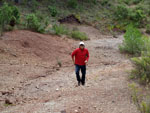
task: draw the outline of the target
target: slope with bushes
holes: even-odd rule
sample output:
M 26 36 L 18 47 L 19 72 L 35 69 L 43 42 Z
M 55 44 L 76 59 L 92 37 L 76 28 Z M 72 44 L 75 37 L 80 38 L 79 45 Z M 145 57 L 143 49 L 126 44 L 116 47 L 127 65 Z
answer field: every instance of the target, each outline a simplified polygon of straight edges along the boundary
M 130 24 L 134 24 L 137 27 L 147 28 L 147 30 L 149 30 L 150 18 L 149 13 L 150 15 L 150 11 L 149 9 L 150 5 L 149 0 L 98 0 L 49 0 L 45 0 L 41 1 L 35 0 L 27 1 L 29 0 L 22 0 L 17 6 L 19 9 L 21 13 L 21 28 L 23 28 L 27 20 L 26 19 L 27 14 L 34 14 L 38 19 L 41 23 L 40 29 L 44 28 L 45 24 L 43 21 L 47 21 L 51 23 L 51 24 L 55 24 L 58 23 L 58 20 L 67 16 L 71 14 L 74 14 L 82 23 L 94 26 L 96 28 L 102 31 L 108 31 L 106 32 L 116 29 L 118 29 L 118 31 L 124 31 L 126 26 Z M 12 5 L 16 5 L 15 4 L 14 2 L 9 2 L 9 0 L 7 0 L 7 2 Z

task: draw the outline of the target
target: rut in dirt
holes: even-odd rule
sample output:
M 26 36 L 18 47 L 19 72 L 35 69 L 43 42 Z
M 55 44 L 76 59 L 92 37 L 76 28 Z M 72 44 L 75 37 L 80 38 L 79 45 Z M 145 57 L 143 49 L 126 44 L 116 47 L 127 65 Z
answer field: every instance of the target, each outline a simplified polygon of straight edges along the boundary
M 7 97 L 15 99 L 15 106 L 9 106 L 2 109 L 2 113 L 63 113 L 138 113 L 136 106 L 132 102 L 129 90 L 128 89 L 128 83 L 129 85 L 127 69 L 129 71 L 132 67 L 131 62 L 124 55 L 120 54 L 118 49 L 118 45 L 122 43 L 123 37 L 118 35 L 118 38 L 113 38 L 112 36 L 108 36 L 102 35 L 99 31 L 94 28 L 89 26 L 85 26 L 81 25 L 81 26 L 68 25 L 69 28 L 78 27 L 79 30 L 87 33 L 90 38 L 91 39 L 85 42 L 86 48 L 89 48 L 90 56 L 89 63 L 87 67 L 86 84 L 85 86 L 77 87 L 76 86 L 77 83 L 74 71 L 74 67 L 72 63 L 70 54 L 78 45 L 79 41 L 73 41 L 69 39 L 63 39 L 64 41 L 68 40 L 70 44 L 74 44 L 72 48 L 67 50 L 68 52 L 67 59 L 69 59 L 68 61 L 64 60 L 61 69 L 54 65 L 53 63 L 54 69 L 48 68 L 52 62 L 47 60 L 45 62 L 41 59 L 38 65 L 26 65 L 26 67 L 22 73 L 28 70 L 27 76 L 28 74 L 36 72 L 36 75 L 42 75 L 38 77 L 34 75 L 29 79 L 28 78 L 22 82 L 17 84 L 11 94 Z M 14 71 L 15 73 L 20 65 L 21 64 L 17 64 Z M 37 61 L 35 57 L 33 57 L 33 60 Z M 51 73 L 50 69 L 53 71 Z M 25 60 L 28 61 L 28 59 Z

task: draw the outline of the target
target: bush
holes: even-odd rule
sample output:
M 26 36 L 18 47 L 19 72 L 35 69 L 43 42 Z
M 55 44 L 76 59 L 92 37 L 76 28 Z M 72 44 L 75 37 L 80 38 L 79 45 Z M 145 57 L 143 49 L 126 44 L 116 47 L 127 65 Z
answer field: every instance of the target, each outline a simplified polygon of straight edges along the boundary
M 139 78 L 141 82 L 145 84 L 150 82 L 150 54 L 148 55 L 140 57 L 142 58 L 139 58 L 135 57 L 137 58 L 132 58 L 132 62 L 133 61 L 136 68 L 133 70 L 132 71 L 132 75 L 133 75 L 137 78 Z
M 145 39 L 143 38 L 141 32 L 136 28 L 132 26 L 134 25 L 129 25 L 127 28 L 126 32 L 124 36 L 123 44 L 120 46 L 119 45 L 120 51 L 130 53 L 128 54 L 140 55 L 143 50 L 145 50 L 146 46 L 145 48 Z
M 64 26 L 63 25 L 59 25 L 55 24 L 54 26 L 53 24 L 52 31 L 53 33 L 60 36 L 61 35 L 68 35 L 69 34 L 69 30 Z
M 133 76 L 140 79 L 141 83 L 144 83 L 145 84 L 150 82 L 150 39 L 146 37 L 145 41 L 145 45 L 146 47 L 145 51 L 142 52 L 142 56 L 140 57 L 138 57 L 132 58 L 132 60 L 135 66 L 135 68 L 136 69 L 132 70 L 132 76 Z
M 149 23 L 146 27 L 146 33 L 150 34 L 150 25 Z
M 44 25 L 42 26 L 38 18 L 35 14 L 29 14 L 26 16 L 27 22 L 27 28 L 37 32 L 43 33 L 45 30 L 45 26 Z
M 114 15 L 116 20 L 121 22 L 124 23 L 131 24 L 131 23 L 137 26 L 138 27 L 142 25 L 143 25 L 144 19 L 146 22 L 146 15 L 142 9 L 133 8 L 129 8 L 125 5 L 121 5 L 123 4 L 119 5 L 118 5 L 116 9 L 114 11 Z
M 132 3 L 133 4 L 137 4 L 141 2 L 143 0 L 133 0 Z
M 5 4 L 0 8 L 0 28 L 1 34 L 4 30 L 6 25 L 11 24 L 9 25 L 13 26 L 17 23 L 19 22 L 20 17 L 20 13 L 17 7 L 13 6 L 9 6 L 7 3 L 3 3 Z
M 127 19 L 129 11 L 127 7 L 125 6 L 127 5 L 123 5 L 121 4 L 120 6 L 119 4 L 115 10 L 114 14 L 116 19 L 118 20 L 122 20 Z
M 78 4 L 78 1 L 76 0 L 68 0 L 68 4 L 67 2 L 68 6 L 69 7 L 74 9 L 77 8 Z
M 104 6 L 108 4 L 110 2 L 107 0 L 101 0 L 100 3 L 103 7 Z
M 143 22 L 144 19 L 146 19 L 146 15 L 144 14 L 143 10 L 141 10 L 139 9 L 139 10 L 136 10 L 136 9 L 135 10 L 133 9 L 131 9 L 128 16 L 132 22 L 132 21 L 135 23 L 139 26 Z M 139 24 L 139 25 L 138 24 Z
M 31 8 L 31 9 L 34 13 L 37 9 L 39 5 L 39 2 L 36 0 L 30 0 L 32 1 L 28 1 L 30 2 L 28 3 Z
M 82 32 L 78 31 L 72 31 L 71 33 L 71 37 L 75 39 L 84 40 L 88 40 L 88 38 L 86 34 Z
M 141 113 L 150 113 L 150 100 L 149 96 L 147 96 L 144 94 L 145 95 L 141 94 L 141 87 L 140 89 L 136 86 L 134 85 L 136 84 L 132 84 L 130 85 L 129 85 L 131 92 L 131 96 L 134 103 L 137 107 L 140 112 Z
M 141 2 L 143 0 L 124 0 L 124 3 L 129 4 L 127 5 L 137 4 Z
M 55 17 L 58 13 L 57 9 L 55 8 L 57 7 L 52 6 L 48 6 L 48 9 L 52 17 Z

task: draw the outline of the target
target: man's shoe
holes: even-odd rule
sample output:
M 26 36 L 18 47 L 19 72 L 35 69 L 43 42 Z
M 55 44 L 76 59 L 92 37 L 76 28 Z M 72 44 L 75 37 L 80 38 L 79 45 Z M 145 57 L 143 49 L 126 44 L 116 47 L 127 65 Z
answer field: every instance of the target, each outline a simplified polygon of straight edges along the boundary
M 85 82 L 82 82 L 82 85 L 85 85 Z
M 80 86 L 80 82 L 78 82 L 78 86 Z

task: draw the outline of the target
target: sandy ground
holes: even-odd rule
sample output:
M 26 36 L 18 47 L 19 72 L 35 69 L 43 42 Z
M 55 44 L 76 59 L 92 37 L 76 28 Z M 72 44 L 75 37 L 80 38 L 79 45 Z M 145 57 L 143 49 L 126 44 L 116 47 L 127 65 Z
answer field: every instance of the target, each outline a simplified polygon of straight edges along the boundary
M 123 55 L 119 53 L 118 46 L 122 41 L 123 37 L 118 35 L 118 38 L 114 38 L 111 36 L 105 36 L 100 34 L 98 30 L 88 26 L 77 26 L 80 30 L 87 33 L 90 38 L 91 39 L 85 42 L 86 46 L 89 50 L 90 54 L 90 59 L 87 68 L 86 85 L 82 86 L 76 87 L 77 83 L 74 71 L 74 66 L 71 61 L 70 54 L 78 45 L 79 41 L 74 41 L 70 39 L 62 38 L 54 36 L 44 35 L 39 34 L 28 31 L 15 31 L 7 33 L 1 38 L 0 43 L 0 73 L 0 112 L 3 113 L 138 113 L 136 106 L 132 102 L 130 93 L 128 87 L 129 82 L 128 77 L 128 72 L 132 67 L 131 62 Z M 62 67 L 59 67 L 58 60 L 60 60 Z M 6 105 L 7 101 L 13 104 L 11 105 Z M 19 40 L 19 43 L 14 42 L 14 40 Z M 67 25 L 71 28 L 75 25 Z M 20 40 L 18 36 L 22 37 Z

